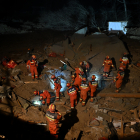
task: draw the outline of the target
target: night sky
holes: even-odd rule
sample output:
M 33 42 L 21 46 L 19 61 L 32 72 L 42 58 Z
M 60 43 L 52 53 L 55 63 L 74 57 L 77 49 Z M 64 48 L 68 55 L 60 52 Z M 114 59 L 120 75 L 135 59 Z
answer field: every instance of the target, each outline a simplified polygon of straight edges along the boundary
M 50 13 L 52 12 L 54 14 L 58 13 L 63 16 L 59 18 L 60 21 L 62 17 L 66 16 L 65 19 L 66 21 L 70 17 L 72 18 L 70 22 L 76 21 L 78 25 L 78 20 L 75 20 L 77 18 L 83 14 L 83 18 L 79 19 L 79 23 L 83 20 L 87 20 L 87 17 L 90 17 L 89 21 L 93 23 L 93 19 L 91 18 L 95 18 L 97 26 L 101 27 L 105 27 L 104 23 L 103 22 L 119 20 L 126 20 L 125 16 L 124 5 L 123 0 L 72 0 L 0 0 L 0 23 L 6 23 L 12 22 L 13 19 L 16 20 L 31 21 L 35 23 L 40 22 L 44 22 L 48 21 L 49 17 L 46 18 L 44 15 L 46 14 L 46 16 L 51 15 Z M 139 9 L 140 5 L 140 1 L 138 0 L 124 0 L 126 1 L 127 15 L 130 26 L 139 26 L 140 20 L 140 15 L 139 17 L 140 11 Z M 78 9 L 82 5 L 88 12 L 83 11 Z M 74 8 L 71 3 L 74 2 L 77 1 L 78 6 L 77 4 Z M 85 21 L 80 26 L 85 25 L 83 24 L 89 23 Z M 75 11 L 75 15 L 73 12 L 71 11 Z M 64 10 L 64 9 L 65 7 L 68 7 Z M 53 21 L 51 22 L 56 22 L 51 19 Z M 69 8 L 69 10 L 66 9 Z M 43 20 L 44 17 L 44 21 Z

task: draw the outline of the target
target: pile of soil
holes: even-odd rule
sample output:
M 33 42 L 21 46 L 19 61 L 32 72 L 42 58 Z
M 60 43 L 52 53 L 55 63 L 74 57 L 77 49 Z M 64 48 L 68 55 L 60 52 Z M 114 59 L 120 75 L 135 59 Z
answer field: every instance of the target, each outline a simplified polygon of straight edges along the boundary
M 35 89 L 40 90 L 46 89 L 47 90 L 52 91 L 48 78 L 47 80 L 43 77 L 46 71 L 57 69 L 61 70 L 61 68 L 63 65 L 60 60 L 66 62 L 65 58 L 69 60 L 70 65 L 74 68 L 79 66 L 79 62 L 83 60 L 87 60 L 95 54 L 100 53 L 98 55 L 89 61 L 93 66 L 91 70 L 93 72 L 90 74 L 98 73 L 101 66 L 106 55 L 110 55 L 111 59 L 113 57 L 116 62 L 116 69 L 119 65 L 119 59 L 123 53 L 127 51 L 131 53 L 132 59 L 134 63 L 139 62 L 139 56 L 140 50 L 139 46 L 140 44 L 138 40 L 133 41 L 125 36 L 119 38 L 116 36 L 108 36 L 104 34 L 96 35 L 91 35 L 87 36 L 74 34 L 73 37 L 69 32 L 61 32 L 48 30 L 46 31 L 37 31 L 37 32 L 19 35 L 1 35 L 0 39 L 1 57 L 6 56 L 16 61 L 23 60 L 19 65 L 15 67 L 15 71 L 11 70 L 4 70 L 1 64 L 1 77 L 5 74 L 9 73 L 9 75 L 14 77 L 17 75 L 19 76 L 19 80 L 5 82 L 3 85 L 12 87 L 12 91 L 18 95 L 30 101 L 34 95 L 33 93 Z M 120 120 L 119 113 L 121 112 L 123 114 L 123 118 L 129 122 L 134 121 L 135 119 L 134 114 L 130 113 L 130 110 L 134 110 L 135 108 L 138 110 L 139 99 L 133 100 L 119 99 L 109 98 L 97 98 L 96 102 L 92 103 L 88 100 L 84 108 L 79 102 L 74 113 L 64 113 L 69 109 L 61 105 L 57 105 L 57 110 L 61 111 L 63 117 L 61 126 L 60 131 L 61 139 L 65 139 L 69 140 L 73 139 L 90 140 L 96 140 L 100 137 L 109 135 L 109 129 L 106 122 L 110 120 L 110 116 L 115 116 L 116 121 Z M 3 119 L 1 121 L 1 127 L 4 128 L 7 124 L 8 128 L 12 128 L 14 125 L 14 129 L 3 129 L 0 135 L 4 135 L 9 139 L 28 139 L 47 138 L 49 137 L 48 128 L 45 126 L 39 126 L 35 124 L 42 123 L 46 124 L 45 113 L 47 106 L 44 106 L 40 108 L 31 106 L 26 110 L 22 109 L 22 108 L 16 100 L 15 98 L 10 99 L 6 98 L 0 103 L 0 112 Z M 31 76 L 28 76 L 26 66 L 26 61 L 30 59 L 31 55 L 27 54 L 28 48 L 32 51 L 31 54 L 35 54 L 39 62 L 44 64 L 44 60 L 47 60 L 45 64 L 46 66 L 41 72 L 41 76 L 42 80 L 38 81 L 36 80 L 37 83 L 28 84 L 24 84 L 25 81 L 31 81 Z M 121 92 L 134 93 L 140 93 L 140 74 L 139 70 L 135 68 L 130 65 L 128 69 L 127 81 L 124 84 Z M 110 92 L 110 93 L 115 91 L 115 85 L 110 81 L 102 88 L 104 89 L 97 90 L 97 94 L 100 92 Z M 98 119 L 101 125 L 97 126 L 92 126 L 92 127 L 87 124 L 94 118 Z M 64 91 L 65 97 L 61 97 L 61 100 L 66 102 L 66 105 L 70 107 L 69 97 Z M 48 55 L 51 51 L 57 53 L 57 57 L 48 57 Z M 133 134 L 129 128 L 125 130 L 125 134 L 127 135 L 131 132 Z M 112 108 L 120 111 L 118 114 L 112 112 Z M 65 37 L 66 34 L 70 34 L 69 36 L 71 41 L 71 43 Z M 106 111 L 101 110 L 100 108 L 108 108 L 108 110 Z M 60 55 L 64 51 L 66 56 L 64 57 Z M 120 104 L 122 108 L 117 108 Z M 120 129 L 118 129 L 118 134 L 120 134 Z M 115 75 L 117 71 L 114 71 L 113 74 Z M 127 43 L 127 46 L 123 45 Z M 20 131 L 19 128 L 23 128 Z M 26 134 L 30 134 L 29 136 Z M 30 129 L 23 129 L 28 128 Z

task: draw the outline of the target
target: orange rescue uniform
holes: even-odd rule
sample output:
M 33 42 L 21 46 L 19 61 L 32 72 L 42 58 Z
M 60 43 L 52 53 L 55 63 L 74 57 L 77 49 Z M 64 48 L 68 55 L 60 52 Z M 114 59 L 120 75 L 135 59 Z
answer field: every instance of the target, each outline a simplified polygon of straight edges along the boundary
M 30 70 L 32 75 L 32 79 L 34 79 L 34 74 L 36 79 L 37 77 L 38 79 L 37 65 L 38 67 L 37 61 L 32 59 L 33 60 L 28 60 L 27 63 L 27 68 L 28 70 L 30 65 Z
M 59 100 L 60 96 L 60 91 L 62 87 L 60 81 L 60 79 L 56 78 L 54 80 L 54 87 L 55 85 L 54 90 L 56 90 L 56 100 Z
M 41 95 L 44 101 L 46 99 L 47 104 L 50 104 L 50 100 L 51 96 L 49 92 L 47 90 L 43 90 L 43 93 L 40 94 L 40 97 Z
M 81 68 L 75 68 L 75 71 L 76 75 L 81 73 L 82 71 L 83 73 L 83 69 Z
M 50 134 L 51 134 L 53 138 L 58 138 L 58 129 L 59 131 L 58 124 L 59 122 L 62 117 L 61 113 L 57 112 L 55 112 L 53 113 L 48 110 L 46 113 L 46 117 L 47 121 L 48 121 Z
M 98 82 L 94 80 L 93 80 L 89 82 L 89 86 L 91 90 L 91 94 L 90 95 L 92 99 L 94 96 L 94 94 L 98 86 Z
M 128 57 L 124 57 L 120 58 L 120 66 L 124 68 L 122 69 L 126 69 L 128 64 L 129 64 L 129 60 Z
M 105 59 L 103 63 L 104 68 L 103 72 L 104 70 L 103 76 L 108 77 L 111 67 L 115 67 L 114 66 L 111 59 Z
M 86 82 L 82 82 L 79 88 L 81 90 L 80 97 L 80 103 L 81 101 L 83 106 L 84 106 L 87 98 L 87 93 L 90 89 L 88 84 Z
M 71 86 L 67 89 L 67 93 L 70 97 L 71 107 L 73 110 L 75 104 L 76 106 L 77 104 L 77 91 L 75 87 L 76 86 Z
M 123 81 L 124 75 L 124 71 L 118 71 L 116 79 L 116 92 L 119 92 L 121 86 Z
M 75 80 L 74 85 L 78 87 L 80 86 L 83 78 L 81 74 L 77 74 Z

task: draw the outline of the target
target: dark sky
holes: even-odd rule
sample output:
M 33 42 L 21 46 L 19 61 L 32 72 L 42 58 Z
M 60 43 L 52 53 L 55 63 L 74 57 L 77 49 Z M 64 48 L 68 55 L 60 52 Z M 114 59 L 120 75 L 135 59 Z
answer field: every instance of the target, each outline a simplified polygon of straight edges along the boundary
M 53 11 L 53 12 L 61 9 L 66 6 L 68 6 L 69 1 L 79 1 L 79 3 L 83 5 L 86 8 L 90 7 L 89 6 L 93 7 L 94 11 L 98 14 L 98 13 L 100 14 L 102 9 L 104 9 L 107 11 L 111 11 L 115 1 L 116 1 L 116 10 L 115 8 L 116 12 L 118 9 L 123 11 L 124 13 L 124 4 L 120 2 L 124 1 L 122 0 L 82 0 L 0 0 L 0 20 L 6 20 L 4 21 L 11 19 L 21 19 L 25 20 L 32 19 L 38 19 L 43 12 L 44 11 Z M 139 6 L 140 8 L 140 0 L 126 0 L 127 6 L 128 14 L 131 14 L 131 19 L 133 16 L 136 20 L 137 19 L 140 13 Z M 111 20 L 110 18 L 109 20 Z

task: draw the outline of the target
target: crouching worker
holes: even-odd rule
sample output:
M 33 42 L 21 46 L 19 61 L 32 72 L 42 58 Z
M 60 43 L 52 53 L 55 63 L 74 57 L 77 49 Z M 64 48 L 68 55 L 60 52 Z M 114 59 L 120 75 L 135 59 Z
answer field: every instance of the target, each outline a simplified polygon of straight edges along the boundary
M 70 97 L 71 109 L 74 109 L 75 105 L 77 105 L 77 91 L 75 87 L 76 86 L 71 86 L 70 83 L 67 83 L 67 88 L 68 86 L 67 93 Z
M 124 76 L 124 69 L 119 69 L 117 73 L 117 76 L 114 80 L 115 83 L 116 81 L 116 91 L 114 91 L 118 93 L 121 89 L 122 84 Z
M 87 79 L 85 78 L 83 78 L 83 80 L 79 88 L 81 90 L 80 95 L 80 102 L 82 102 L 82 106 L 86 106 L 85 105 L 87 97 L 87 94 L 90 89 L 88 84 L 87 83 Z
M 40 96 L 40 100 L 42 100 L 42 104 L 45 104 L 47 101 L 47 105 L 50 105 L 50 100 L 51 96 L 49 92 L 47 90 L 39 91 L 35 90 L 37 91 L 34 91 L 35 96 L 36 95 L 39 95 Z
M 96 92 L 98 86 L 98 82 L 94 80 L 96 79 L 95 75 L 92 75 L 92 81 L 89 82 L 89 86 L 91 90 L 91 95 L 90 93 L 91 99 L 90 97 L 90 102 L 93 102 L 93 97 L 95 96 L 95 92 Z
M 49 104 L 49 108 L 46 113 L 46 118 L 49 125 L 49 128 L 50 134 L 52 137 L 52 139 L 58 139 L 58 131 L 59 129 L 58 124 L 61 118 L 62 118 L 61 113 L 60 114 L 57 110 L 56 112 L 56 106 L 54 104 L 51 104 L 50 106 Z

